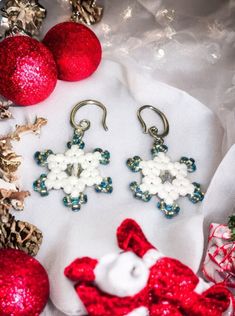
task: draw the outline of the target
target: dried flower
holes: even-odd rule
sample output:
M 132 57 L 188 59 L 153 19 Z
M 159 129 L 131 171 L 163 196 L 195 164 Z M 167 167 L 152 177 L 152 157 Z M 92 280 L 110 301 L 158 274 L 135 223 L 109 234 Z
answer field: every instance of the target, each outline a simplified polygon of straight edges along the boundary
M 1 34 L 6 36 L 10 34 L 21 33 L 25 33 L 31 36 L 37 35 L 40 28 L 43 20 L 46 16 L 46 12 L 45 8 L 38 3 L 38 0 L 7 0 L 4 6 L 1 10 L 2 15 L 1 22 L 0 26 L 5 30 L 5 34 Z
M 78 22 L 90 25 L 94 24 L 100 21 L 102 17 L 103 9 L 102 7 L 96 5 L 96 1 L 94 0 L 69 0 L 72 5 L 72 9 L 73 13 L 71 18 L 74 22 Z
M 14 152 L 12 148 L 12 141 L 19 141 L 21 134 L 30 131 L 39 135 L 41 127 L 47 123 L 47 120 L 43 118 L 37 118 L 34 124 L 27 124 L 19 126 L 17 125 L 13 132 L 1 138 L 0 139 L 0 176 L 5 180 L 9 182 L 14 182 L 17 178 L 16 173 L 21 163 L 21 157 Z
M 22 211 L 24 208 L 24 201 L 26 197 L 30 196 L 30 193 L 27 191 L 8 190 L 1 188 L 0 188 L 0 205 L 3 205 L 9 208 L 12 207 L 16 210 L 18 211 Z

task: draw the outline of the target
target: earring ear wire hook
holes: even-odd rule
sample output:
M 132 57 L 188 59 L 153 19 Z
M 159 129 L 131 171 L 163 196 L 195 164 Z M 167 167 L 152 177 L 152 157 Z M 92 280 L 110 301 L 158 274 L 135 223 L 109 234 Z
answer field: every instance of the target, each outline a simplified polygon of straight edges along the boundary
M 100 107 L 103 111 L 102 124 L 105 131 L 109 130 L 108 129 L 106 122 L 107 114 L 107 110 L 105 106 L 100 102 L 96 100 L 92 100 L 88 99 L 90 100 L 84 100 L 75 105 L 71 112 L 70 118 L 70 122 L 74 129 L 82 129 L 83 132 L 89 129 L 91 124 L 91 123 L 89 120 L 85 119 L 82 120 L 78 123 L 75 122 L 75 116 L 79 109 L 87 105 L 94 105 Z
M 138 111 L 137 112 L 137 116 L 140 122 L 142 127 L 145 134 L 150 133 L 148 134 L 156 139 L 163 138 L 167 136 L 169 132 L 169 123 L 164 113 L 159 110 L 153 106 L 151 105 L 145 105 L 141 107 L 140 107 Z M 154 111 L 161 119 L 162 120 L 164 129 L 162 133 L 158 133 L 158 129 L 156 126 L 152 126 L 148 128 L 146 124 L 141 115 L 141 112 L 146 109 L 150 109 Z

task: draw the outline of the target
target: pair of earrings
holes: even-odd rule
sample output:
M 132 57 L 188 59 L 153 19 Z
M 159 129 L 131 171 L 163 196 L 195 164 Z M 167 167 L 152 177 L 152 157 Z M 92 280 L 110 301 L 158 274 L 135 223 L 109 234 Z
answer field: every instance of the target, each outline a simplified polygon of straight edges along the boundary
M 132 172 L 141 172 L 142 176 L 142 183 L 133 182 L 129 185 L 135 197 L 143 201 L 148 202 L 155 195 L 159 200 L 157 207 L 164 213 L 167 218 L 171 218 L 179 213 L 180 208 L 176 202 L 179 198 L 187 196 L 191 202 L 196 203 L 203 200 L 204 194 L 201 190 L 200 184 L 191 182 L 188 178 L 188 173 L 194 172 L 196 168 L 195 162 L 193 158 L 182 157 L 179 162 L 172 162 L 166 153 L 168 148 L 164 143 L 164 138 L 169 134 L 169 124 L 165 115 L 153 106 L 145 105 L 140 108 L 137 113 L 138 118 L 145 132 L 155 139 L 151 150 L 152 156 L 151 160 L 142 160 L 139 156 L 135 156 L 127 160 L 127 165 Z M 95 105 L 99 107 L 103 110 L 102 124 L 104 129 L 108 130 L 106 123 L 107 111 L 103 104 L 94 100 L 85 100 L 78 103 L 73 109 L 70 116 L 70 122 L 75 131 L 72 140 L 66 144 L 68 148 L 63 154 L 54 154 L 52 150 L 48 150 L 35 153 L 35 158 L 38 164 L 48 168 L 49 172 L 40 176 L 33 184 L 34 190 L 44 196 L 48 195 L 50 190 L 55 189 L 55 190 L 62 189 L 66 195 L 63 200 L 64 205 L 71 208 L 74 212 L 80 210 L 81 206 L 87 202 L 87 196 L 84 192 L 86 188 L 93 186 L 97 192 L 110 193 L 113 191 L 112 180 L 109 176 L 104 178 L 100 175 L 99 164 L 106 165 L 110 162 L 110 154 L 107 150 L 103 150 L 99 148 L 94 149 L 93 152 L 85 153 L 83 149 L 85 145 L 83 141 L 84 134 L 90 127 L 90 121 L 85 119 L 76 124 L 75 119 L 75 115 L 80 108 L 86 105 Z M 161 117 L 164 127 L 164 132 L 159 133 L 157 127 L 153 126 L 148 129 L 141 115 L 142 111 L 149 108 Z

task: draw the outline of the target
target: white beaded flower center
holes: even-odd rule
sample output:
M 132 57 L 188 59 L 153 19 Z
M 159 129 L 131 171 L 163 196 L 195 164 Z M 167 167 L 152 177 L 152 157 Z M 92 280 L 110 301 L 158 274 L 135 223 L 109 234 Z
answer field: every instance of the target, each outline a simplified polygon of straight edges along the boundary
M 53 154 L 49 155 L 47 159 L 49 172 L 46 179 L 45 183 L 48 190 L 53 189 L 62 189 L 66 194 L 70 194 L 72 198 L 77 196 L 85 190 L 86 186 L 91 187 L 91 186 L 100 184 L 102 181 L 102 177 L 98 168 L 100 162 L 101 156 L 100 152 L 88 153 L 85 154 L 83 150 L 80 149 L 78 145 L 74 145 L 63 154 Z
M 140 189 L 144 192 L 148 191 L 152 195 L 157 195 L 159 198 L 164 200 L 166 204 L 171 205 L 181 196 L 185 197 L 184 196 L 193 194 L 195 187 L 187 177 L 188 173 L 186 164 L 177 162 L 172 162 L 168 156 L 165 153 L 161 152 L 152 160 L 146 161 L 140 161 L 140 167 L 142 170 L 143 177 L 142 182 L 140 185 Z

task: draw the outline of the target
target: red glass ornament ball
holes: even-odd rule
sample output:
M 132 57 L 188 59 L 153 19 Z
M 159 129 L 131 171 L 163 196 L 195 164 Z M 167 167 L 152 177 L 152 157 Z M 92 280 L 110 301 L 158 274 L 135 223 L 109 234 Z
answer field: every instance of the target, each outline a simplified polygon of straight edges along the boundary
M 13 249 L 1 249 L 0 252 L 0 315 L 5 316 L 39 316 L 48 301 L 49 295 L 49 283 L 47 274 L 44 268 L 37 260 L 21 251 Z
M 99 65 L 101 60 L 102 52 L 101 45 L 96 35 L 87 26 L 73 22 L 64 22 L 57 25 L 50 29 L 44 38 L 43 42 L 51 51 L 57 64 L 58 76 L 59 79 L 67 81 L 78 81 L 86 78 L 93 74 Z
M 51 53 L 46 46 L 36 40 L 26 36 L 15 36 L 4 39 L 0 44 L 0 94 L 6 98 L 12 101 L 16 104 L 26 106 L 38 103 L 46 99 L 52 92 L 56 86 L 57 78 L 57 71 L 55 62 Z

